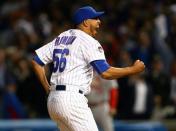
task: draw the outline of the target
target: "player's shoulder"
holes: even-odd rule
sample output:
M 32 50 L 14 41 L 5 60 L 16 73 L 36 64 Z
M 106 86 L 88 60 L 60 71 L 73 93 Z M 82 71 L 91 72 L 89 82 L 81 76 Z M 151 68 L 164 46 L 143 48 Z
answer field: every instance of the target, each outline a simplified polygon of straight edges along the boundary
M 86 43 L 91 43 L 89 42 L 94 43 L 98 43 L 98 41 L 94 38 L 83 31 L 82 31 L 78 29 L 74 29 L 74 30 L 76 33 L 77 34 L 78 38 Z
M 76 38 L 75 42 L 77 43 L 81 43 L 81 45 L 85 46 L 83 45 L 91 46 L 96 45 L 100 45 L 100 44 L 97 40 L 86 33 L 85 32 L 78 29 L 70 29 L 65 31 L 58 35 L 60 36 L 57 37 L 68 36 L 74 36 Z
M 61 32 L 57 37 L 65 36 L 69 36 L 70 35 L 69 30 L 64 30 L 66 31 Z

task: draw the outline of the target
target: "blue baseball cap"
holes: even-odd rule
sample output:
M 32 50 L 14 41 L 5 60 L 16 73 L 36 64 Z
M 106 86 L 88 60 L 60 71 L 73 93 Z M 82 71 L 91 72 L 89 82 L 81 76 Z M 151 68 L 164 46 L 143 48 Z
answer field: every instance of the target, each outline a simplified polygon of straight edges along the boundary
M 82 7 L 78 9 L 77 9 L 73 16 L 73 21 L 75 24 L 79 24 L 83 21 L 87 19 L 92 19 L 97 17 L 101 17 L 104 13 L 104 11 L 98 12 L 92 7 L 90 6 L 84 6 L 86 7 Z

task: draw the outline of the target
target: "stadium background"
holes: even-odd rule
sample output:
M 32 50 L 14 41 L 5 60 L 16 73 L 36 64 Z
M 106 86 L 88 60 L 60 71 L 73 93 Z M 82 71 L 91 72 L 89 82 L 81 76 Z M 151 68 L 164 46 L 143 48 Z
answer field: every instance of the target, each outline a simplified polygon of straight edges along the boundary
M 102 20 L 102 27 L 97 38 L 103 46 L 108 60 L 111 65 L 122 67 L 129 65 L 137 58 L 143 60 L 147 68 L 145 72 L 139 76 L 128 77 L 118 80 L 120 93 L 119 102 L 117 108 L 118 112 L 114 119 L 118 129 L 125 124 L 127 128 L 127 122 L 137 124 L 144 129 L 146 126 L 150 128 L 158 125 L 166 127 L 169 130 L 176 130 L 176 125 L 173 124 L 176 122 L 176 49 L 176 2 L 169 0 L 95 0 L 97 1 L 89 0 L 28 0 L 1 0 L 0 3 L 0 120 L 0 130 L 10 130 L 10 125 L 14 130 L 21 125 L 26 127 L 18 130 L 23 130 L 29 128 L 34 128 L 38 125 L 41 128 L 47 126 L 55 126 L 50 120 L 46 109 L 46 95 L 35 75 L 31 68 L 30 61 L 34 54 L 34 50 L 50 41 L 61 32 L 65 30 L 73 27 L 71 18 L 72 12 L 80 6 L 89 5 L 93 6 L 98 10 L 105 10 L 106 15 Z M 145 87 L 146 93 L 145 97 L 146 101 L 143 112 L 134 111 L 134 104 L 141 96 L 137 96 L 138 82 L 142 82 Z M 50 75 L 49 66 L 46 68 L 48 79 Z M 16 128 L 12 126 L 17 126 Z

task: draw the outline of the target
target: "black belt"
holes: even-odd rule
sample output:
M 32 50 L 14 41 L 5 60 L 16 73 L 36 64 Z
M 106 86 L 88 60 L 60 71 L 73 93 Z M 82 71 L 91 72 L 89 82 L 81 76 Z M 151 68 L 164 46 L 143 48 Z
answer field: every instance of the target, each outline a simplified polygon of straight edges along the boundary
M 66 85 L 56 85 L 56 90 L 61 91 L 66 91 Z M 83 91 L 81 90 L 79 90 L 78 93 L 83 94 Z

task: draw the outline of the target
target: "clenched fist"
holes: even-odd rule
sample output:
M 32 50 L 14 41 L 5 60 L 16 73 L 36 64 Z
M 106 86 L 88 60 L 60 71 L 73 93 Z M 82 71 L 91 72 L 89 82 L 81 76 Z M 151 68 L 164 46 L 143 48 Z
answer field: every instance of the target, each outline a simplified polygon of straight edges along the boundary
M 139 73 L 143 71 L 145 68 L 145 66 L 143 62 L 139 60 L 136 60 L 133 65 L 132 67 L 133 67 L 135 73 Z

